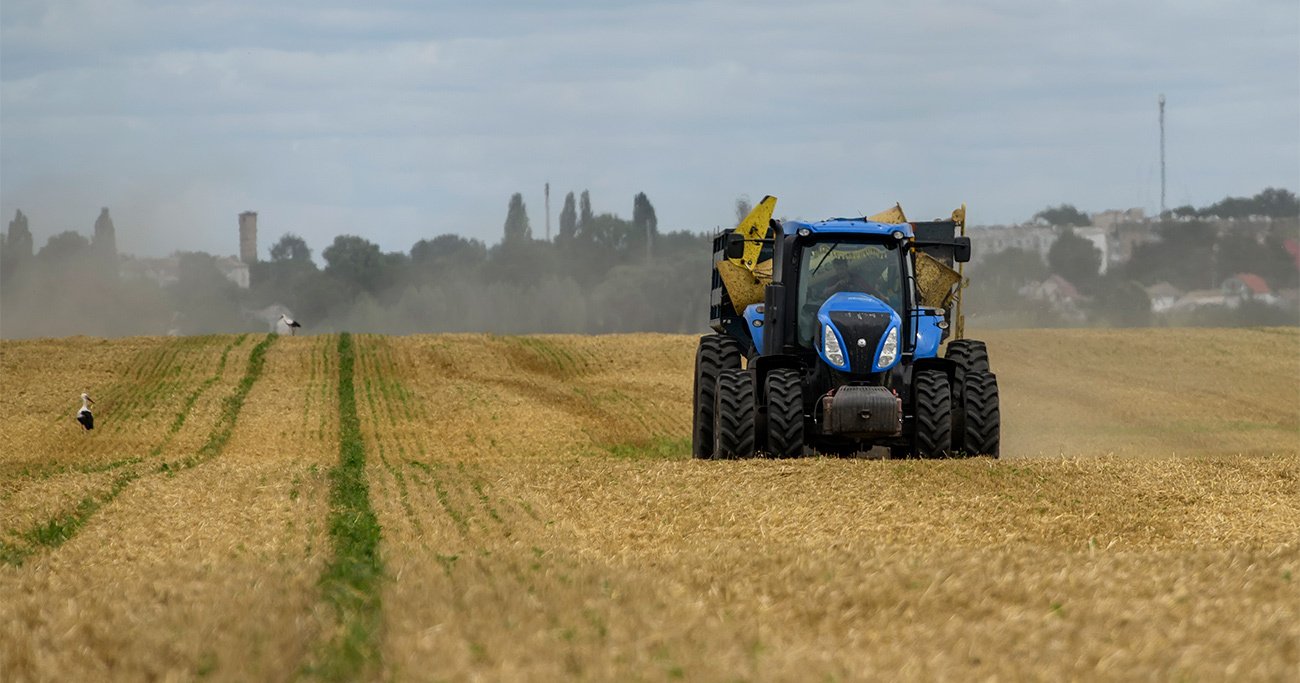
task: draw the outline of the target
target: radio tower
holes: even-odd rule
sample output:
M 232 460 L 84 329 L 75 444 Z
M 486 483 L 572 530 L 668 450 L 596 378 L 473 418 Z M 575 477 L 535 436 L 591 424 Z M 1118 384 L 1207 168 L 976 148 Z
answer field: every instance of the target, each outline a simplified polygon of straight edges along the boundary
M 549 182 L 546 182 L 544 190 L 545 202 L 545 212 L 546 216 L 545 225 L 546 241 L 550 241 L 551 221 L 549 203 Z
M 1160 144 L 1160 175 L 1161 180 L 1160 193 L 1160 213 L 1163 218 L 1166 209 L 1166 174 L 1165 151 L 1165 126 L 1164 122 L 1165 116 L 1165 104 L 1166 100 L 1164 95 L 1160 94 L 1158 98 L 1159 112 Z

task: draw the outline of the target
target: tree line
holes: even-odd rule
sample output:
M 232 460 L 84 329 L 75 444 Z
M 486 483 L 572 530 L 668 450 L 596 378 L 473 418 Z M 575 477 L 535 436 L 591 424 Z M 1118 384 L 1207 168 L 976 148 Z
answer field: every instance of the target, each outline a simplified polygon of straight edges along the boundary
M 660 232 L 654 206 L 643 192 L 633 196 L 632 219 L 593 211 L 590 193 L 567 193 L 559 217 L 559 229 L 554 240 L 536 239 L 521 193 L 509 198 L 500 242 L 492 244 L 450 233 L 418 240 L 406 251 L 384 252 L 379 245 L 359 235 L 339 235 L 319 252 L 319 266 L 309 245 L 298 234 L 286 233 L 270 246 L 269 259 L 249 265 L 250 286 L 244 290 L 222 274 L 217 257 L 201 252 L 179 252 L 175 281 L 161 284 L 146 278 L 121 277 L 117 254 L 98 249 L 77 232 L 60 233 L 34 254 L 25 217 L 0 240 L 0 333 L 7 337 L 68 335 L 195 334 L 266 329 L 274 317 L 268 311 L 280 306 L 313 331 L 355 330 L 390 333 L 441 332 L 542 332 L 595 333 L 644 331 L 691 332 L 707 323 L 710 241 L 708 233 Z
M 0 242 L 0 334 L 6 337 L 75 335 L 190 334 L 266 330 L 282 309 L 314 331 L 547 333 L 701 332 L 707 324 L 711 232 L 660 232 L 653 204 L 643 192 L 633 197 L 631 219 L 593 211 L 589 192 L 565 195 L 553 240 L 537 239 L 522 194 L 512 195 L 506 205 L 500 241 L 493 245 L 452 233 L 417 240 L 408 250 L 387 252 L 361 235 L 340 235 L 319 251 L 320 265 L 305 239 L 286 233 L 270 246 L 269 259 L 249 265 L 250 286 L 244 290 L 222 274 L 217 257 L 201 252 L 178 253 L 174 280 L 161 284 L 149 278 L 124 277 L 111 232 L 96 229 L 94 240 L 72 231 L 56 234 L 37 251 L 21 212 Z M 1024 288 L 1057 273 L 1080 290 L 1089 324 L 1140 325 L 1156 323 L 1145 287 L 1162 281 L 1184 290 L 1216 288 L 1223 279 L 1239 272 L 1257 273 L 1276 289 L 1300 288 L 1300 275 L 1284 241 L 1296 238 L 1296 195 L 1271 188 L 1251 198 L 1228 198 L 1190 214 L 1170 212 L 1154 229 L 1157 240 L 1136 246 L 1131 259 L 1099 275 L 1101 252 L 1071 229 L 1087 216 L 1068 204 L 1046 209 L 1035 217 L 1060 232 L 1045 259 L 1036 252 L 1012 249 L 988 256 L 966 270 L 972 281 L 965 310 L 974 325 L 1050 325 L 1066 323 L 1050 306 L 1025 295 Z M 1186 324 L 1274 324 L 1290 322 L 1296 315 L 1251 309 L 1217 317 L 1174 321 Z M 1212 219 L 1225 214 L 1282 217 L 1275 223 Z M 749 200 L 742 198 L 735 205 L 738 218 L 748 212 Z

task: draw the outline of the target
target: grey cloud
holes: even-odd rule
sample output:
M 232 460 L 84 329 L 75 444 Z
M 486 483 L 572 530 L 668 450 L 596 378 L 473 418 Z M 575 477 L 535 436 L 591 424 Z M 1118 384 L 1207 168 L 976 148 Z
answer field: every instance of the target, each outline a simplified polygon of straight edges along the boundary
M 144 251 L 196 246 L 231 254 L 234 214 L 259 209 L 267 233 L 299 232 L 318 250 L 338 231 L 362 232 L 393 250 L 446 230 L 497 240 L 508 194 L 522 190 L 539 226 L 543 181 L 560 190 L 591 188 L 598 209 L 629 213 L 632 194 L 647 191 L 665 228 L 703 229 L 730 220 L 735 195 L 779 194 L 783 213 L 810 217 L 874 210 L 899 199 L 922 215 L 942 213 L 964 199 L 978 221 L 1021 220 L 1046 204 L 1069 200 L 1091 210 L 1154 203 L 1155 93 L 1170 95 L 1171 196 L 1195 203 L 1299 180 L 1295 150 L 1300 146 L 1300 9 L 1291 4 L 1006 2 L 971 3 L 739 2 L 683 3 L 383 3 L 377 7 L 328 3 L 205 3 L 183 6 L 126 3 L 4 3 L 0 77 L 0 210 L 25 209 L 39 240 L 105 205 L 138 205 L 140 240 L 119 228 L 123 248 Z

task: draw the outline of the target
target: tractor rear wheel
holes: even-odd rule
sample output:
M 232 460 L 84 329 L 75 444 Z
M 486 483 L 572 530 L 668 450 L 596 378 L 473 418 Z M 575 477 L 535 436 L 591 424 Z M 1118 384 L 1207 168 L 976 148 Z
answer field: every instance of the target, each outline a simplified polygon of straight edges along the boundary
M 767 414 L 766 426 L 767 449 L 771 456 L 779 458 L 796 457 L 802 455 L 804 443 L 804 418 L 802 392 L 800 373 L 793 369 L 780 369 L 768 372 L 766 380 Z
M 723 370 L 739 368 L 741 355 L 739 344 L 730 337 L 718 334 L 702 336 L 697 348 L 693 397 L 693 420 L 692 451 L 693 457 L 707 459 L 713 457 L 714 437 L 713 433 L 716 385 L 719 373 Z
M 754 383 L 750 372 L 742 370 L 725 370 L 718 374 L 714 415 L 714 442 L 713 457 L 719 459 L 747 458 L 754 456 L 756 431 L 755 416 Z
M 990 363 L 986 344 L 982 341 L 966 339 L 958 339 L 948 343 L 945 357 L 955 362 L 967 372 L 990 372 Z
M 988 372 L 966 372 L 962 396 L 965 415 L 963 434 L 958 435 L 961 441 L 959 448 L 967 456 L 986 455 L 998 458 L 1000 447 L 1000 413 L 998 387 L 995 374 Z
M 916 456 L 923 458 L 940 458 L 948 456 L 952 447 L 952 401 L 950 385 L 947 375 L 943 371 L 927 370 L 916 373 L 913 387 L 914 421 L 913 451 Z

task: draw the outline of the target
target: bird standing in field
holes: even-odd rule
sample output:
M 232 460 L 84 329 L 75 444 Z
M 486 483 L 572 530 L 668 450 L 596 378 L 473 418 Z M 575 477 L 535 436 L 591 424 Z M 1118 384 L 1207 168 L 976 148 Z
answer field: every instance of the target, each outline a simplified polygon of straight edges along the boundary
M 92 430 L 94 421 L 93 415 L 88 404 L 92 404 L 95 402 L 85 393 L 81 393 L 82 406 L 76 415 L 76 420 L 83 426 L 85 430 Z
M 291 336 L 295 334 L 296 329 L 302 326 L 296 321 L 287 317 L 283 312 L 280 316 L 281 322 L 290 330 Z

